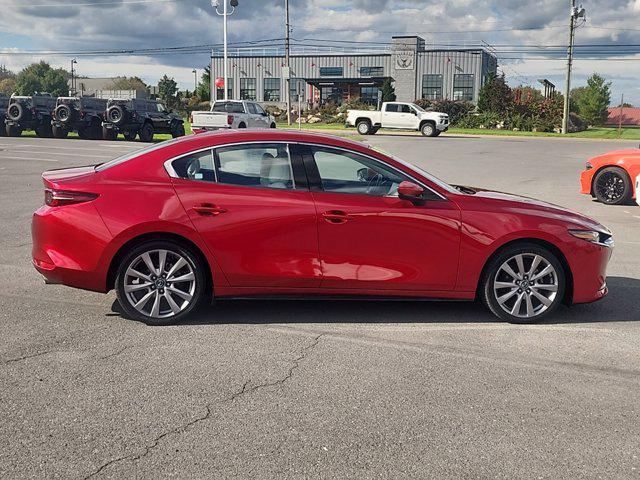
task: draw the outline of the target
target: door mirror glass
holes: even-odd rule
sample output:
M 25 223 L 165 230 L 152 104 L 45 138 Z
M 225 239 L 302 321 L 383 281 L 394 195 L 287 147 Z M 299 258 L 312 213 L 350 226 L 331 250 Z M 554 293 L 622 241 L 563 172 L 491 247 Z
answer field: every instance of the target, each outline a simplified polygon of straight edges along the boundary
M 414 205 L 422 205 L 425 203 L 424 194 L 424 189 L 420 186 L 412 182 L 406 181 L 402 181 L 398 187 L 398 197 L 403 200 L 411 201 Z

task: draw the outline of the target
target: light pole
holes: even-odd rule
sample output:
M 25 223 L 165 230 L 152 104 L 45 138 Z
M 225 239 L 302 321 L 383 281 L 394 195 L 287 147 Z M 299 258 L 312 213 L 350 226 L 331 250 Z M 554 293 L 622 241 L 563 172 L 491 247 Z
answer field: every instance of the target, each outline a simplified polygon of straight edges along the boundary
M 198 85 L 197 76 L 197 70 L 195 69 L 193 69 L 192 72 L 194 75 L 194 96 L 197 89 L 197 83 Z
M 212 5 L 215 9 L 217 14 L 223 17 L 223 41 L 224 45 L 223 50 L 223 81 L 224 79 L 223 88 L 223 99 L 228 101 L 228 75 L 227 71 L 228 65 L 227 30 L 227 17 L 235 12 L 235 9 L 238 5 L 238 0 L 222 0 L 223 6 L 223 10 L 221 13 L 218 9 L 221 0 L 212 0 Z M 213 101 L 215 88 L 213 70 L 213 61 L 210 75 L 211 79 L 211 101 Z M 228 13 L 228 3 L 232 9 Z
M 582 6 L 576 7 L 575 4 L 575 0 L 571 0 L 571 5 L 569 31 L 569 43 L 567 51 L 567 67 L 564 102 L 562 125 L 562 134 L 566 134 L 568 132 L 569 122 L 570 92 L 573 55 L 575 24 L 576 19 L 585 17 L 585 10 Z
M 71 81 L 70 92 L 71 96 L 76 95 L 75 80 L 75 71 L 74 67 L 77 63 L 76 59 L 72 59 L 71 62 Z

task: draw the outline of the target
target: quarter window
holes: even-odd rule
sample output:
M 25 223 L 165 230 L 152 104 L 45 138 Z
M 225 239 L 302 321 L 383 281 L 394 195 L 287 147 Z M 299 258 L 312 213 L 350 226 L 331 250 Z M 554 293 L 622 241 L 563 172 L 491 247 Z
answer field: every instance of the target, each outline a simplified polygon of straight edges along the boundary
M 387 166 L 370 158 L 351 152 L 321 147 L 315 147 L 313 151 L 315 162 L 321 179 L 322 187 L 325 192 L 352 194 L 360 194 L 376 196 L 386 196 L 395 195 L 400 182 L 410 179 Z
M 216 149 L 217 163 L 217 178 L 219 183 L 233 185 L 285 189 L 295 189 L 289 150 L 285 144 L 255 144 L 224 147 Z
M 179 158 L 172 162 L 172 166 L 177 176 L 184 179 L 212 182 L 216 181 L 213 152 L 212 150 L 207 150 L 199 152 Z
M 256 78 L 240 78 L 240 99 L 245 100 L 249 100 L 256 101 Z
M 422 98 L 431 100 L 435 100 L 442 99 L 442 95 L 443 75 L 441 74 L 423 74 L 422 94 Z
M 454 100 L 462 100 L 473 101 L 474 95 L 474 74 L 454 74 L 453 97 Z

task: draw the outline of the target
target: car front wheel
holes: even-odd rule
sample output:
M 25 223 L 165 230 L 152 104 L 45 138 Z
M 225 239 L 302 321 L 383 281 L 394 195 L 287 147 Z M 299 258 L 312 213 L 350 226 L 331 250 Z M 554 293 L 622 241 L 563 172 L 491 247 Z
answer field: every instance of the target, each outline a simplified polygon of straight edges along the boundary
M 432 123 L 427 122 L 422 125 L 421 129 L 420 129 L 423 136 L 432 137 L 436 136 L 437 129 L 435 127 Z
M 551 251 L 538 245 L 522 243 L 509 246 L 494 257 L 487 266 L 482 291 L 483 301 L 497 317 L 512 323 L 530 323 L 535 322 L 551 314 L 561 304 L 565 291 L 565 273 L 561 263 Z
M 610 205 L 619 205 L 628 203 L 631 199 L 632 193 L 632 187 L 630 178 L 625 171 L 618 167 L 607 167 L 598 172 L 593 181 L 593 193 L 600 202 Z
M 203 267 L 197 257 L 190 251 L 175 243 L 167 241 L 155 241 L 139 245 L 126 255 L 120 264 L 116 280 L 116 292 L 119 303 L 127 316 L 150 325 L 160 326 L 177 323 L 189 315 L 198 305 L 203 297 L 205 282 Z

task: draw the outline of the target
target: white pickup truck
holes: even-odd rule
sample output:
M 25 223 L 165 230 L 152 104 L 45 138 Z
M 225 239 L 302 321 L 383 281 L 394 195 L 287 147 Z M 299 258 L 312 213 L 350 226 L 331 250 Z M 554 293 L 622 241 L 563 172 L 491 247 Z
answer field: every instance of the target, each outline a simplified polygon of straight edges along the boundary
M 347 116 L 346 127 L 356 127 L 361 135 L 375 134 L 380 128 L 414 130 L 420 131 L 424 136 L 435 137 L 449 128 L 449 116 L 444 113 L 427 111 L 415 104 L 402 102 L 384 102 L 381 111 L 349 110 Z
M 253 128 L 276 128 L 275 118 L 267 113 L 258 103 L 252 101 L 238 100 L 229 100 L 225 101 L 215 101 L 212 106 L 210 111 L 196 111 L 192 112 L 190 117 L 191 127 L 194 134 L 215 130 L 224 129 Z

